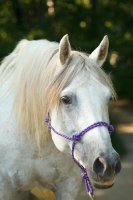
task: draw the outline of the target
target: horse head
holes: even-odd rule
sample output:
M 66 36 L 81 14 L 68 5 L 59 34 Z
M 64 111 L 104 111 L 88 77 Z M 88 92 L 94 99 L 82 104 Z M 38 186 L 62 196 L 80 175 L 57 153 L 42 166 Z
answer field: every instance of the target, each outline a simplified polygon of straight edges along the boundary
M 63 80 L 57 86 L 62 88 L 59 94 L 59 101 L 58 105 L 50 111 L 51 125 L 56 130 L 66 136 L 70 138 L 74 135 L 79 133 L 87 127 L 95 123 L 100 121 L 104 122 L 109 123 L 109 116 L 108 111 L 110 102 L 115 95 L 113 88 L 110 81 L 106 75 L 101 68 L 106 58 L 108 50 L 109 43 L 107 35 L 105 36 L 98 47 L 89 55 L 80 52 L 72 51 L 69 42 L 68 35 L 65 35 L 61 40 L 59 46 L 59 57 L 54 74 L 59 80 L 63 76 Z M 99 126 L 92 129 L 82 136 L 75 146 L 74 155 L 77 161 L 85 167 L 90 178 L 93 184 L 97 188 L 109 188 L 114 184 L 116 175 L 121 171 L 121 165 L 119 156 L 112 146 L 110 136 L 107 127 L 103 126 Z M 55 145 L 61 152 L 68 153 L 72 153 L 72 141 L 58 135 L 52 130 L 51 131 L 52 138 Z M 69 79 L 66 84 L 63 85 L 63 81 L 65 82 L 65 79 Z

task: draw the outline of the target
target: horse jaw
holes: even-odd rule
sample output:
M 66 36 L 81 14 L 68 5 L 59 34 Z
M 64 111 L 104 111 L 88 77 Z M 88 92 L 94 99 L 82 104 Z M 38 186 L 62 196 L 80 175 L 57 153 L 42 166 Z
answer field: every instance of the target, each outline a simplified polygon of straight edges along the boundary
M 108 36 L 104 36 L 103 40 L 101 42 L 97 48 L 90 54 L 89 58 L 93 59 L 98 65 L 99 66 L 101 67 L 103 64 L 107 56 L 109 44 Z

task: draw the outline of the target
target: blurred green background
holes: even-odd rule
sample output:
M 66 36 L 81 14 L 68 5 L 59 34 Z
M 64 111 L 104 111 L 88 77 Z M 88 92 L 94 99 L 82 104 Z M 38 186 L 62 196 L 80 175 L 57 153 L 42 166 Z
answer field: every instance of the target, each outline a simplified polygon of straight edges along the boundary
M 84 51 L 90 53 L 99 43 L 102 39 L 104 35 L 108 35 L 110 42 L 109 54 L 106 62 L 104 68 L 107 72 L 111 72 L 112 79 L 119 98 L 127 98 L 133 101 L 133 30 L 133 0 L 0 0 L 0 59 L 1 59 L 12 51 L 15 46 L 21 38 L 26 38 L 30 40 L 35 39 L 47 38 L 52 41 L 57 41 L 59 42 L 62 36 L 67 33 L 69 34 L 71 44 L 74 49 Z

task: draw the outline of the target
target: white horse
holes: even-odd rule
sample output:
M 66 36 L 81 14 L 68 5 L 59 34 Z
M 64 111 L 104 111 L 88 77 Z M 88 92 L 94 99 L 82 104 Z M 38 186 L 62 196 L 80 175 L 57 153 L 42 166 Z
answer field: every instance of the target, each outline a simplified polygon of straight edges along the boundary
M 45 40 L 32 41 L 22 40 L 11 54 L 4 59 L 0 67 L 0 96 L 1 100 L 0 105 L 0 200 L 25 200 L 30 199 L 29 191 L 36 186 L 53 190 L 57 200 L 76 200 L 80 190 L 82 180 L 81 175 L 81 170 L 72 159 L 71 155 L 73 142 L 75 142 L 74 153 L 74 157 L 78 163 L 86 169 L 91 183 L 97 188 L 109 188 L 114 184 L 116 176 L 120 171 L 121 166 L 119 156 L 113 148 L 111 144 L 110 136 L 107 127 L 103 125 L 96 127 L 87 132 L 76 142 L 65 138 L 57 134 L 52 129 L 48 131 L 48 126 L 44 121 L 49 112 L 51 121 L 51 125 L 57 132 L 70 138 L 81 132 L 95 122 L 103 121 L 109 124 L 108 109 L 110 100 L 115 97 L 115 92 L 111 83 L 108 77 L 101 68 L 106 58 L 108 49 L 108 37 L 105 36 L 99 46 L 89 55 L 79 52 L 71 50 L 68 35 L 65 35 L 59 44 Z

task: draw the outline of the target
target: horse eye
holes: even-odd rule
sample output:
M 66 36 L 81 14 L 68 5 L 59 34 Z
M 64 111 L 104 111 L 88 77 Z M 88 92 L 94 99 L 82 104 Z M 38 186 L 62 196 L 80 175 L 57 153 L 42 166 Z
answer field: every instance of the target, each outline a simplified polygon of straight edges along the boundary
M 71 104 L 71 100 L 68 96 L 65 96 L 61 97 L 61 99 L 64 105 L 65 104 Z

